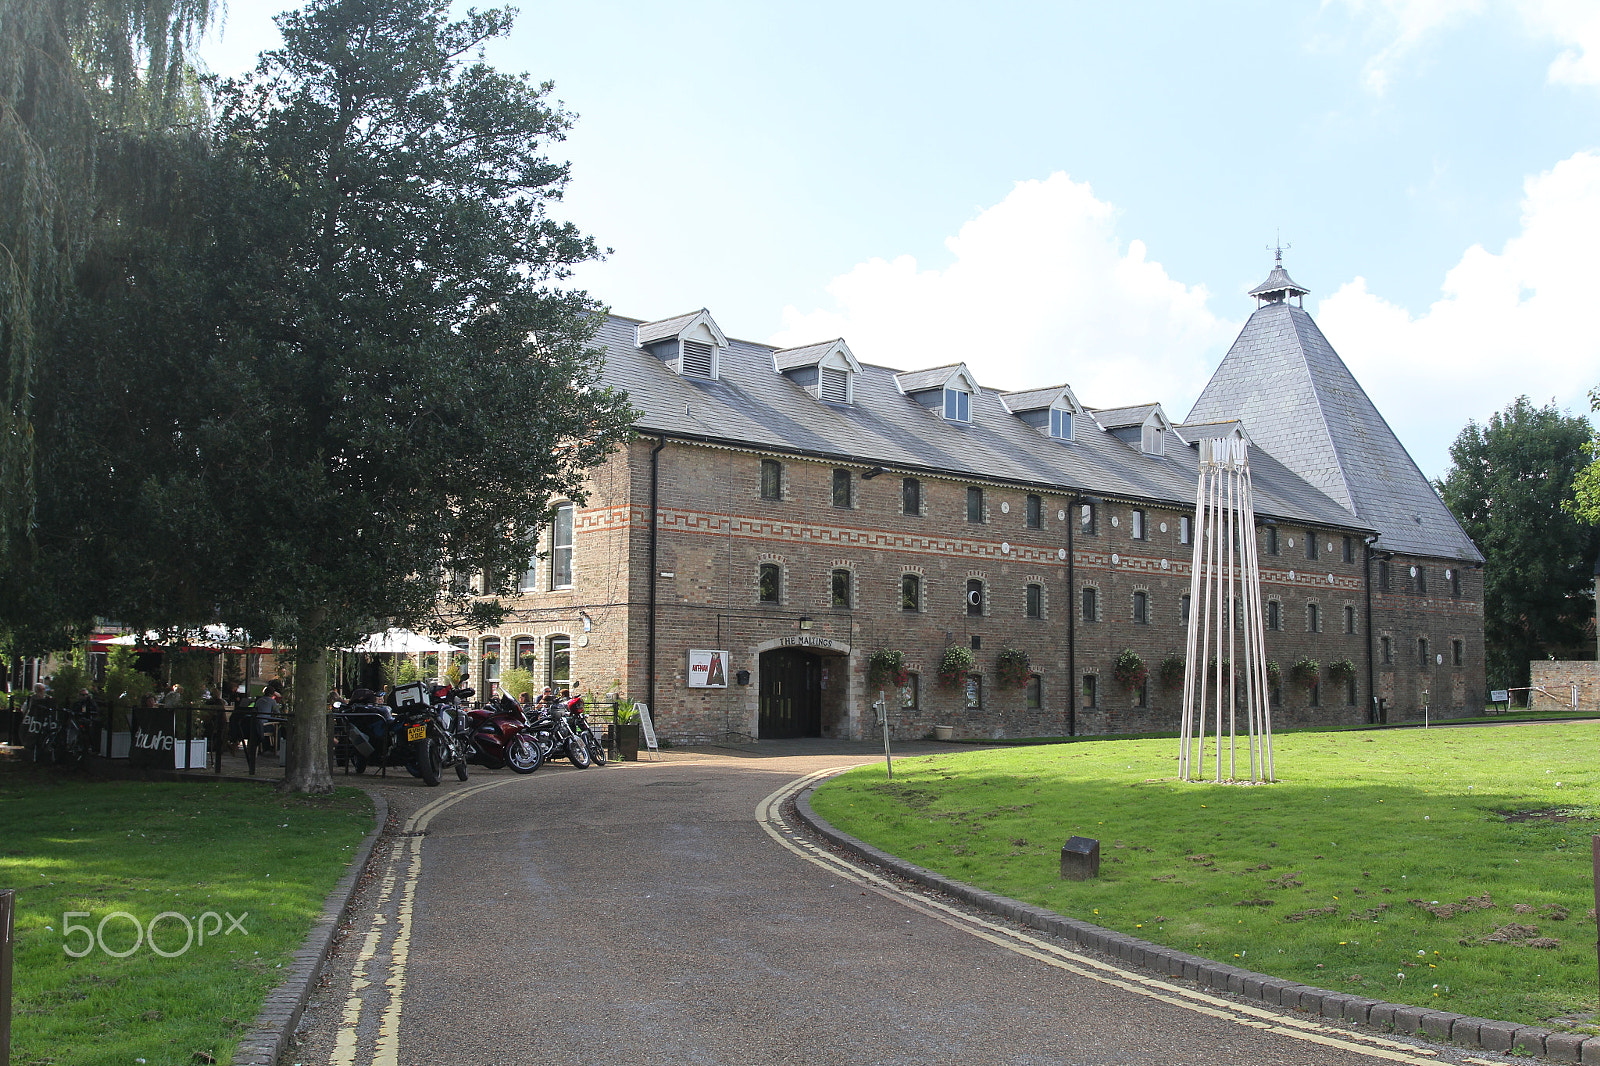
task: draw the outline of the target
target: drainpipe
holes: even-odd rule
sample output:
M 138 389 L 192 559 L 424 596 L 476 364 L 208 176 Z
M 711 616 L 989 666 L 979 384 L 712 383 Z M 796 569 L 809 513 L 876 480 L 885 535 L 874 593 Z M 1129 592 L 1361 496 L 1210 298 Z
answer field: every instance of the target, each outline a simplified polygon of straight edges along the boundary
M 651 451 L 650 492 L 651 516 L 650 520 L 647 648 L 647 702 L 652 716 L 658 716 L 656 704 L 656 652 L 657 612 L 659 507 L 659 455 L 666 443 L 664 435 L 658 435 L 658 442 Z
M 1376 724 L 1378 720 L 1376 688 L 1375 683 L 1371 563 L 1373 555 L 1373 543 L 1376 538 L 1364 538 L 1364 575 L 1366 631 L 1366 659 L 1369 699 L 1368 704 L 1369 724 Z
M 1075 586 L 1075 551 L 1074 530 L 1080 516 L 1081 496 L 1074 496 L 1069 506 L 1067 526 L 1067 601 L 1069 674 L 1067 727 L 1068 737 L 1075 736 L 1077 702 L 1080 698 L 1080 680 L 1077 675 L 1075 652 L 1075 623 L 1078 611 Z

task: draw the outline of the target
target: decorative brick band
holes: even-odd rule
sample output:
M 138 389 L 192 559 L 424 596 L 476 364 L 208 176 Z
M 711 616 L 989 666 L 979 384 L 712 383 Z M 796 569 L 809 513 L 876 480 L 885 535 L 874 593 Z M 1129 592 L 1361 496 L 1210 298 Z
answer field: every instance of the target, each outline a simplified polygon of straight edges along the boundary
M 235 1066 L 276 1066 L 288 1045 L 334 943 L 338 928 L 349 908 L 361 876 L 388 821 L 388 802 L 381 796 L 369 791 L 375 806 L 375 825 L 361 844 L 348 870 L 325 900 L 324 907 L 300 949 L 295 952 L 283 983 L 267 996 L 251 1030 L 238 1042 L 231 1060 Z
M 815 813 L 809 801 L 815 783 L 794 797 L 799 820 L 833 843 L 904 878 L 1021 925 L 1056 935 L 1081 947 L 1107 954 L 1127 964 L 1274 1006 L 1316 1014 L 1323 1018 L 1499 1052 L 1518 1051 L 1559 1062 L 1600 1064 L 1600 1038 L 1384 1002 L 1308 986 L 1230 966 L 1135 938 L 957 881 L 901 859 L 841 831 Z

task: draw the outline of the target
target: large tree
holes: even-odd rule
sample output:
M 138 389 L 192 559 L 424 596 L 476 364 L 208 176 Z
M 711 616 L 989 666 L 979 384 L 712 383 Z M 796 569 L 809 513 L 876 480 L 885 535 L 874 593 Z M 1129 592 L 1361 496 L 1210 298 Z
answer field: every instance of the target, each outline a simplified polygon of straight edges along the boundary
M 1600 536 L 1565 511 L 1576 472 L 1583 466 L 1590 426 L 1584 418 L 1567 415 L 1553 405 L 1537 409 L 1523 396 L 1481 426 L 1470 421 L 1451 446 L 1452 466 L 1437 487 L 1442 497 L 1485 556 L 1485 631 L 1489 679 L 1497 685 L 1527 685 L 1530 659 L 1569 654 L 1581 639 L 1583 625 L 1594 609 L 1588 591 Z
M 554 496 L 581 499 L 584 473 L 620 442 L 633 416 L 624 397 L 598 386 L 597 305 L 561 284 L 573 265 L 596 254 L 593 242 L 546 212 L 567 181 L 567 168 L 545 155 L 571 123 L 542 86 L 470 59 L 511 24 L 510 12 L 472 13 L 453 23 L 439 0 L 322 0 L 280 19 L 284 48 L 264 56 L 254 77 L 221 88 L 215 151 L 189 170 L 175 169 L 172 194 L 195 222 L 180 232 L 123 233 L 120 255 L 108 256 L 102 299 L 80 303 L 64 328 L 81 371 L 55 377 L 40 404 L 59 461 L 48 515 L 62 585 L 95 589 L 80 601 L 160 623 L 217 618 L 292 647 L 296 660 L 290 788 L 327 789 L 326 653 L 380 621 L 437 629 L 447 621 L 495 622 L 499 604 L 449 590 L 448 572 L 486 571 L 504 593 L 523 570 Z M 73 541 L 95 546 L 89 564 L 70 562 Z M 138 517 L 137 529 L 95 502 Z
M 1590 462 L 1579 471 L 1573 486 L 1574 497 L 1567 509 L 1581 520 L 1591 525 L 1600 525 L 1600 424 L 1595 424 L 1593 438 L 1587 443 L 1587 452 Z M 1600 415 L 1600 386 L 1589 393 L 1592 411 Z
M 33 523 L 37 477 L 33 397 L 39 373 L 52 356 L 51 323 L 98 226 L 105 226 L 151 174 L 140 167 L 138 145 L 194 118 L 187 51 L 212 18 L 210 0 L 6 0 L 0 11 L 0 566 L 28 549 Z

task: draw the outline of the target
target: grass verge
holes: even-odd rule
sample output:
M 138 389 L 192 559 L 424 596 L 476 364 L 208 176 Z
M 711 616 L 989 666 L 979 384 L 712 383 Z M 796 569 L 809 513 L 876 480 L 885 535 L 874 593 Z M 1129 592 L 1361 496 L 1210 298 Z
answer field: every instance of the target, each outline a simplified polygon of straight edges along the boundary
M 1533 1024 L 1555 1024 L 1596 1007 L 1595 925 L 1590 840 L 1597 812 L 1596 724 L 1298 734 L 1276 738 L 1277 785 L 1187 784 L 1176 780 L 1176 744 L 1169 739 L 992 750 L 897 760 L 894 783 L 885 782 L 882 766 L 862 767 L 823 785 L 812 799 L 818 813 L 848 833 L 951 877 L 1148 940 L 1276 976 L 1388 1001 Z M 1102 848 L 1101 876 L 1090 883 L 1059 880 L 1059 847 L 1071 834 L 1098 838 Z
M 41 772 L 0 759 L 0 809 L 6 813 L 0 844 L 0 886 L 18 889 L 12 1062 L 17 1066 L 118 1063 L 178 1066 L 229 1061 L 234 1045 L 250 1024 L 372 825 L 372 801 L 357 789 L 342 789 L 327 798 L 287 798 L 261 786 L 227 783 L 105 781 Z M 67 930 L 66 912 L 89 912 L 69 919 L 89 931 Z

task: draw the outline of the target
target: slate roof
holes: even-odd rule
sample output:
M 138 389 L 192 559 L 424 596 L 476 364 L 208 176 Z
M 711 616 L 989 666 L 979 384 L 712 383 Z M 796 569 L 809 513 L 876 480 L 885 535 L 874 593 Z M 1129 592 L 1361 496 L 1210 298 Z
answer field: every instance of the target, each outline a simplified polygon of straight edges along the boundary
M 1274 266 L 1267 279 L 1247 294 L 1251 296 L 1267 296 L 1278 293 L 1284 293 L 1290 296 L 1302 296 L 1308 294 L 1309 290 L 1295 283 L 1280 263 Z
M 1112 409 L 1090 409 L 1097 422 L 1106 430 L 1136 426 L 1142 426 L 1152 413 L 1158 408 L 1160 404 L 1153 403 Z
M 795 348 L 774 351 L 773 357 L 777 370 L 781 372 L 800 367 L 816 365 L 841 339 L 827 341 Z
M 773 370 L 773 348 L 733 339 L 719 358 L 720 380 L 677 376 L 668 365 L 634 346 L 635 320 L 608 315 L 596 340 L 606 348 L 602 383 L 625 389 L 640 415 L 638 432 L 817 457 L 851 465 L 881 466 L 908 474 L 935 474 L 1162 504 L 1192 510 L 1197 474 L 1197 449 L 1177 446 L 1165 457 L 1149 456 L 1111 434 L 1089 427 L 1072 442 L 1057 441 L 1006 410 L 1000 391 L 982 388 L 972 396 L 970 424 L 948 422 L 898 390 L 896 376 L 943 382 L 960 363 L 910 375 L 865 363 L 854 385 L 853 405 L 819 403 L 806 389 Z M 1251 453 L 1259 514 L 1321 526 L 1366 531 L 1368 527 L 1272 458 L 1257 450 Z
M 1001 393 L 1001 396 L 1007 408 L 1014 413 L 1019 412 L 1039 410 L 1051 407 L 1067 388 L 1064 384 L 1051 387 L 1026 391 Z
M 901 388 L 906 394 L 941 387 L 953 377 L 961 363 L 953 363 L 937 367 L 911 372 L 897 373 L 896 376 Z
M 1253 444 L 1272 453 L 1290 469 L 1381 533 L 1380 549 L 1475 562 L 1483 558 L 1307 312 L 1282 302 L 1262 305 L 1252 315 L 1190 412 L 1187 421 L 1243 420 Z
M 638 324 L 638 343 L 642 345 L 668 338 L 675 338 L 688 323 L 702 313 L 707 313 L 703 308 L 663 320 Z

